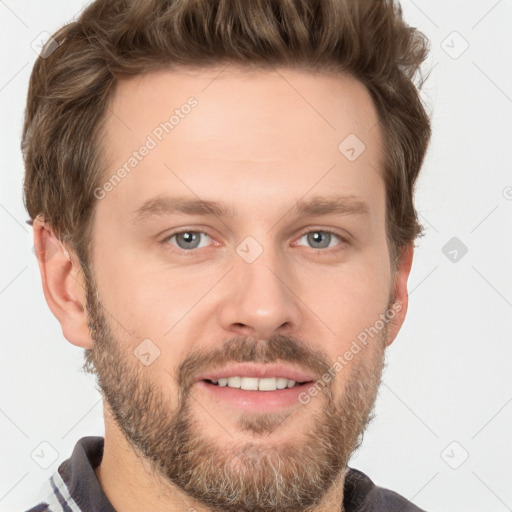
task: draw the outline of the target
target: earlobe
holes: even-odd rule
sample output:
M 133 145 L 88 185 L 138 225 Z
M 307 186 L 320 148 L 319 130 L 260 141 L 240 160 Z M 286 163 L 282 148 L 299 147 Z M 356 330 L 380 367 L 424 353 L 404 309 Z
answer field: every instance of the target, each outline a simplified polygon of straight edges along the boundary
M 85 282 L 79 265 L 74 263 L 70 254 L 64 245 L 55 235 L 49 223 L 39 217 L 33 222 L 34 236 L 34 251 L 37 258 L 42 281 L 44 295 L 49 307 L 61 325 L 63 334 L 68 341 L 77 346 L 90 349 L 93 344 L 88 325 L 86 306 L 86 299 Z
M 389 346 L 396 338 L 405 320 L 408 307 L 408 295 L 407 284 L 412 265 L 414 247 L 410 245 L 403 248 L 396 268 L 393 290 L 393 295 L 394 301 L 390 306 L 390 310 L 389 315 L 391 319 L 388 328 L 388 338 L 387 345 Z

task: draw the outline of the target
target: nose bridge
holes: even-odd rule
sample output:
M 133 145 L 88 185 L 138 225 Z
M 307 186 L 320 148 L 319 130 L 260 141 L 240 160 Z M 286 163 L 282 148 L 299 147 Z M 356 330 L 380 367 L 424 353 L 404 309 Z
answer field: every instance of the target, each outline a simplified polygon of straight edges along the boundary
M 230 281 L 229 290 L 221 307 L 220 320 L 226 330 L 243 330 L 245 334 L 261 337 L 268 337 L 280 329 L 285 329 L 289 331 L 297 329 L 300 323 L 300 312 L 296 298 L 290 289 L 292 276 L 288 270 L 282 254 L 278 252 L 272 244 L 269 235 L 266 239 L 265 245 L 261 244 L 253 237 L 247 237 L 237 246 L 235 262 Z

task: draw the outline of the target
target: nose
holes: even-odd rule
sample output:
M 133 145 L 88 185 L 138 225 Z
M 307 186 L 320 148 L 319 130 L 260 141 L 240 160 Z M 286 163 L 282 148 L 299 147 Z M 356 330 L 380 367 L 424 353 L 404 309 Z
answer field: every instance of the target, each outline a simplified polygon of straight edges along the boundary
M 224 298 L 218 310 L 218 319 L 223 330 L 238 335 L 250 336 L 259 339 L 267 339 L 276 334 L 291 334 L 300 329 L 302 320 L 301 302 L 296 289 L 299 285 L 294 282 L 292 273 L 278 254 L 265 251 L 256 261 L 249 263 L 240 258 L 235 259 L 235 265 L 225 286 Z

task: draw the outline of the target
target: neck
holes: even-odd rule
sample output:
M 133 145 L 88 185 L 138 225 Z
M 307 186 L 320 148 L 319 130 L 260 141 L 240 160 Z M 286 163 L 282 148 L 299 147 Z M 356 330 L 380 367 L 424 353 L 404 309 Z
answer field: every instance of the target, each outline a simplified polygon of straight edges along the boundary
M 114 508 L 120 512 L 137 512 L 141 510 L 151 510 L 155 512 L 167 512 L 171 510 L 182 512 L 210 512 L 210 510 L 175 486 L 172 482 L 167 481 L 155 471 L 148 461 L 139 456 L 123 435 L 108 412 L 108 405 L 104 403 L 105 419 L 105 439 L 103 457 L 101 463 L 94 471 L 104 492 Z M 343 489 L 345 473 L 337 480 L 319 504 L 302 512 L 343 512 Z

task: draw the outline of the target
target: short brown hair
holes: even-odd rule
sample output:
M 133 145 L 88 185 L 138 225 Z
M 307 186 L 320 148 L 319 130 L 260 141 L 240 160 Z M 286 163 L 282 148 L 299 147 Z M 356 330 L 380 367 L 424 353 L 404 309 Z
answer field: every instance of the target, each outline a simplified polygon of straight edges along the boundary
M 405 24 L 400 6 L 391 0 L 96 0 L 85 9 L 77 20 L 64 26 L 54 34 L 53 52 L 38 57 L 31 74 L 22 141 L 25 169 L 24 194 L 26 207 L 32 220 L 39 215 L 50 222 L 56 234 L 76 251 L 83 266 L 89 261 L 91 228 L 95 202 L 94 190 L 101 182 L 103 170 L 99 135 L 116 82 L 120 79 L 171 66 L 205 67 L 225 63 L 262 67 L 291 66 L 351 74 L 366 86 L 377 108 L 386 148 L 383 175 L 387 194 L 386 226 L 391 258 L 394 264 L 401 248 L 412 243 L 421 232 L 413 200 L 414 188 L 430 138 L 430 122 L 414 81 L 428 52 L 428 41 L 421 32 Z

